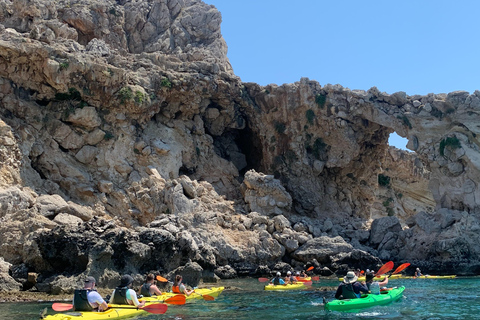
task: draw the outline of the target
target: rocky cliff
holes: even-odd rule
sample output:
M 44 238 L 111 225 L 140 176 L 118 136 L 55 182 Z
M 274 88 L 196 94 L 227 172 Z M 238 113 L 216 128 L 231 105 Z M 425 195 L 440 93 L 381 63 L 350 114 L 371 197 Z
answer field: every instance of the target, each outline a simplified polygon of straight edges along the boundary
M 480 224 L 479 147 L 480 91 L 409 96 L 402 92 L 387 94 L 377 90 L 357 91 L 304 79 L 292 84 L 263 86 L 242 82 L 234 73 L 226 55 L 228 48 L 220 33 L 221 15 L 216 8 L 195 0 L 81 1 L 9 0 L 0 2 L 0 233 L 2 288 L 19 290 L 33 287 L 48 292 L 71 291 L 84 274 L 97 276 L 100 286 L 115 286 L 120 274 L 129 273 L 137 276 L 153 270 L 169 276 L 178 271 L 191 278 L 186 282 L 257 274 L 312 265 L 324 276 L 354 267 L 376 268 L 385 260 L 409 262 L 431 272 L 476 274 L 480 266 L 477 247 Z M 394 131 L 409 140 L 410 153 L 388 147 L 388 135 Z

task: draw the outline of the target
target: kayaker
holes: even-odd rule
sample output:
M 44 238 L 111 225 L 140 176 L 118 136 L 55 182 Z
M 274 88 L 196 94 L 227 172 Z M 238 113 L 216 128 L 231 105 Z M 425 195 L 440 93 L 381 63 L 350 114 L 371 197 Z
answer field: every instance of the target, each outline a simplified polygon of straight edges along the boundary
M 176 275 L 173 286 L 172 287 L 172 292 L 175 293 L 180 294 L 184 294 L 187 296 L 192 295 L 190 294 L 194 293 L 194 290 L 188 290 L 182 282 L 182 276 L 180 275 Z
M 366 285 L 369 290 L 371 294 L 380 294 L 380 288 L 388 284 L 388 276 L 385 276 L 385 277 L 381 282 L 373 281 L 375 276 L 373 272 L 368 272 L 366 275 Z
M 291 283 L 292 284 L 297 282 L 297 278 L 296 277 L 292 275 L 291 271 L 288 271 L 287 274 L 287 276 L 284 281 L 288 284 L 289 283 Z
M 123 304 L 134 305 L 137 307 L 142 307 L 145 305 L 145 301 L 139 302 L 135 290 L 132 289 L 132 285 L 134 280 L 130 275 L 123 275 L 121 279 L 120 285 L 113 290 L 109 303 L 112 304 Z
M 357 282 L 358 278 L 353 271 L 348 271 L 346 276 L 345 276 L 343 281 L 338 287 L 335 296 L 336 299 L 352 299 L 361 297 L 361 292 L 370 293 L 368 289 L 364 284 Z
M 75 290 L 74 295 L 73 301 L 74 311 L 103 311 L 108 309 L 108 305 L 101 296 L 96 290 L 95 287 L 96 281 L 94 277 L 90 276 L 85 279 L 84 284 L 84 288 Z
M 155 278 L 153 274 L 148 274 L 145 280 L 145 282 L 140 288 L 138 292 L 138 294 L 143 296 L 146 297 L 150 297 L 154 295 L 160 296 L 163 293 L 157 287 L 155 282 Z
M 286 284 L 284 280 L 281 277 L 281 273 L 279 272 L 277 272 L 275 277 L 269 282 L 274 284 L 272 285 L 284 285 Z
M 416 268 L 416 270 L 414 276 L 414 277 L 418 277 L 422 276 L 422 274 L 419 268 Z

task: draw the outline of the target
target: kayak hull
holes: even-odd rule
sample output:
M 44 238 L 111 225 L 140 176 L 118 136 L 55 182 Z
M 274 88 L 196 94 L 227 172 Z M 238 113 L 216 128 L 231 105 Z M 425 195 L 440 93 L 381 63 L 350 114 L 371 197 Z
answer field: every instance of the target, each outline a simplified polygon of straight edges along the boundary
M 295 290 L 304 289 L 308 287 L 303 283 L 301 282 L 298 283 L 282 285 L 274 285 L 270 284 L 265 286 L 264 289 L 264 290 L 271 291 L 276 291 Z
M 206 295 L 216 298 L 223 292 L 224 288 L 225 287 L 213 287 L 211 288 L 207 288 L 195 289 L 195 292 L 188 296 L 181 294 L 185 296 L 186 301 L 203 299 L 203 296 Z M 141 298 L 140 301 L 155 302 L 163 302 L 169 298 L 180 294 L 176 294 L 169 292 L 165 293 L 165 292 L 161 294 L 163 295 L 158 296 L 146 297 Z
M 392 288 L 391 290 L 385 291 L 378 295 L 371 294 L 367 294 L 357 299 L 353 299 L 335 300 L 328 302 L 324 305 L 325 310 L 338 311 L 346 311 L 363 309 L 375 306 L 384 305 L 388 304 L 401 298 L 406 287 L 402 286 L 400 287 Z
M 79 312 L 75 311 L 71 312 L 61 313 L 46 316 L 45 319 L 48 320 L 73 320 L 77 319 L 92 320 L 115 319 L 123 319 L 145 314 L 148 312 L 138 309 L 134 306 L 121 306 L 121 308 L 115 308 L 115 305 L 111 305 L 113 306 L 107 310 L 103 312 Z

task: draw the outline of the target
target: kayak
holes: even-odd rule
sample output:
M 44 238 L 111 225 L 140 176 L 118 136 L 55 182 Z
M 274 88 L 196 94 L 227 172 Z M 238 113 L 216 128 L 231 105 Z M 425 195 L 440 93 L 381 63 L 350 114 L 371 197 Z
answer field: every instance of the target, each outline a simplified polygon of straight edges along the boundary
M 139 315 L 146 314 L 149 312 L 139 309 L 134 306 L 122 305 L 108 305 L 112 307 L 103 312 L 91 311 L 83 311 L 85 312 L 75 311 L 55 314 L 53 315 L 48 315 L 43 319 L 50 320 L 65 320 L 86 319 L 91 320 L 114 319 L 121 319 L 133 317 Z
M 205 288 L 195 289 L 194 293 L 188 296 L 184 295 L 186 300 L 204 299 L 204 296 L 210 296 L 216 298 L 221 294 L 225 287 L 213 287 L 211 288 Z M 144 297 L 138 300 L 140 301 L 144 300 L 148 302 L 162 302 L 169 298 L 180 294 L 169 292 L 163 292 L 161 296 Z
M 391 275 L 390 274 L 389 279 L 398 279 L 406 277 L 401 274 L 394 274 L 396 275 Z M 378 276 L 374 277 L 374 280 L 377 281 L 382 281 L 384 279 L 385 275 L 380 275 L 382 276 Z M 365 276 L 361 276 L 363 277 L 358 277 L 358 280 L 356 281 L 364 281 L 366 280 Z M 338 280 L 343 282 L 344 278 L 338 278 Z
M 300 282 L 296 283 L 283 285 L 276 285 L 270 284 L 265 286 L 264 289 L 264 290 L 271 291 L 278 291 L 291 290 L 304 289 L 308 287 L 304 284 L 305 283 Z
M 401 278 L 403 279 L 452 279 L 456 277 L 456 275 L 446 275 L 442 276 L 430 275 L 425 275 L 417 277 L 411 276 L 405 276 Z
M 406 287 L 402 286 L 393 288 L 387 291 L 383 291 L 378 295 L 372 294 L 368 294 L 362 295 L 362 297 L 357 299 L 353 299 L 335 300 L 328 302 L 324 305 L 325 310 L 339 311 L 343 311 L 356 310 L 375 306 L 388 304 L 401 298 Z
M 307 281 L 311 281 L 312 279 L 312 277 L 297 277 L 297 280 L 302 282 Z

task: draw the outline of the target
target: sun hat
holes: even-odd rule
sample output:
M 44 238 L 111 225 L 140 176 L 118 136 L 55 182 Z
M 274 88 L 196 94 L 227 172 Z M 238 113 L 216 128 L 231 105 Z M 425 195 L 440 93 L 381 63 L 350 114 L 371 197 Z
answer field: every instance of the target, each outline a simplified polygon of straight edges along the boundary
M 131 284 L 132 282 L 133 284 L 134 279 L 129 275 L 125 275 L 121 277 L 120 287 L 125 287 Z
M 358 278 L 353 271 L 348 271 L 346 276 L 344 278 L 344 283 L 348 284 L 356 282 Z
M 90 276 L 88 276 L 85 280 L 84 282 L 87 284 L 88 283 L 96 283 L 96 281 L 94 277 Z

